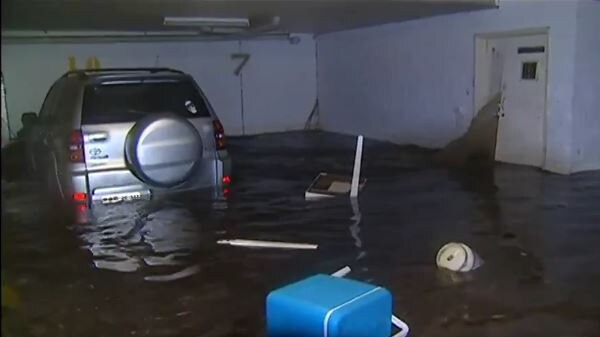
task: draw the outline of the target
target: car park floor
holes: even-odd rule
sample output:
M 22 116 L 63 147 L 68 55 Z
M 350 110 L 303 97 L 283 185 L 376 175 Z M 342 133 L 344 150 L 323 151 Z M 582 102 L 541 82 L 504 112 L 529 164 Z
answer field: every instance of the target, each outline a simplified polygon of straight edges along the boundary
M 316 132 L 295 132 L 232 139 L 229 146 L 234 162 L 234 186 L 229 201 L 206 205 L 193 198 L 121 205 L 105 209 L 99 208 L 89 224 L 62 224 L 59 218 L 46 214 L 37 197 L 38 185 L 26 182 L 3 184 L 2 242 L 3 330 L 15 336 L 264 336 L 264 297 L 273 289 L 315 273 L 330 273 L 348 264 L 353 270 L 349 277 L 385 286 L 394 294 L 394 312 L 411 326 L 413 336 L 600 336 L 600 171 L 562 176 L 527 167 L 498 164 L 493 166 L 478 164 L 449 169 L 431 162 L 432 151 L 366 140 L 363 161 L 363 176 L 368 179 L 354 210 L 347 198 L 305 202 L 303 192 L 319 172 L 350 174 L 356 141 L 354 137 Z M 474 272 L 459 274 L 438 270 L 434 262 L 438 248 L 450 241 L 466 242 L 485 260 L 484 266 Z M 316 243 L 320 248 L 315 251 L 242 248 L 216 245 L 217 240 L 237 238 Z

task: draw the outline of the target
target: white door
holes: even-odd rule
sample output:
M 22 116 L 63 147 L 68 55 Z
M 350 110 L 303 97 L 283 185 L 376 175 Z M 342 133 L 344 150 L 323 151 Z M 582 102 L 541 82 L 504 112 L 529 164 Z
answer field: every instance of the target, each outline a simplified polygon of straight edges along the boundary
M 497 41 L 502 61 L 502 97 L 499 109 L 499 118 L 495 159 L 502 162 L 538 166 L 543 166 L 545 155 L 545 139 L 544 134 L 545 122 L 547 39 L 546 35 L 534 35 L 504 38 Z

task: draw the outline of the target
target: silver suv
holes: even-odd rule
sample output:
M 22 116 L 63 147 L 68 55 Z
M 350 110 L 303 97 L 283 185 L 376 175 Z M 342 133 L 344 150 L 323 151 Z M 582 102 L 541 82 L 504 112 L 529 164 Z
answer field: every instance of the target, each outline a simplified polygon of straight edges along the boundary
M 224 130 L 206 98 L 191 76 L 175 70 L 159 68 L 138 69 L 111 69 L 76 71 L 68 72 L 56 81 L 47 94 L 38 118 L 28 136 L 29 161 L 35 174 L 46 179 L 51 194 L 58 200 L 73 203 L 82 208 L 91 207 L 95 204 L 110 204 L 150 198 L 161 195 L 187 191 L 206 191 L 214 198 L 222 197 L 230 181 L 230 159 L 225 146 Z

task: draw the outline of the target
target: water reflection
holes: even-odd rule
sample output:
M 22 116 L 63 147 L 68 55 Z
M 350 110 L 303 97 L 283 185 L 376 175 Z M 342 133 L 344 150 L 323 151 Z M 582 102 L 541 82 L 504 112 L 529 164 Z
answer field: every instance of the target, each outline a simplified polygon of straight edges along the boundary
M 83 248 L 87 249 L 93 254 L 93 263 L 97 268 L 123 272 L 132 272 L 137 271 L 144 267 L 184 265 L 188 262 L 184 259 L 194 252 L 199 244 L 201 225 L 188 209 L 171 205 L 156 205 L 151 203 L 142 202 L 133 204 L 110 205 L 111 207 L 98 207 L 93 210 L 92 221 L 79 227 L 79 235 L 84 243 Z
M 353 216 L 350 218 L 351 222 L 349 229 L 350 233 L 354 240 L 354 244 L 358 251 L 358 254 L 356 258 L 357 261 L 365 257 L 367 253 L 363 248 L 363 244 L 360 235 L 361 230 L 360 225 L 362 219 L 362 215 L 360 211 L 360 207 L 358 198 L 350 198 Z

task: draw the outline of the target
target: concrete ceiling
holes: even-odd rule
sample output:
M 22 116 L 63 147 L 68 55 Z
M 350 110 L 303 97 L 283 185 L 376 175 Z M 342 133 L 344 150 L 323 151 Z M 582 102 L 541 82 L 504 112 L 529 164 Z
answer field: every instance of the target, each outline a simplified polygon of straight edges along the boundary
M 219 1 L 201 0 L 1 0 L 2 30 L 82 31 L 163 31 L 168 29 L 162 25 L 164 16 L 200 16 L 261 18 L 279 16 L 280 20 L 279 30 L 296 33 L 321 33 L 450 13 L 475 10 L 495 7 L 496 0 L 378 0 L 346 1 L 341 0 L 301 1 L 286 0 L 272 1 L 261 1 L 251 0 L 239 1 L 223 0 Z

